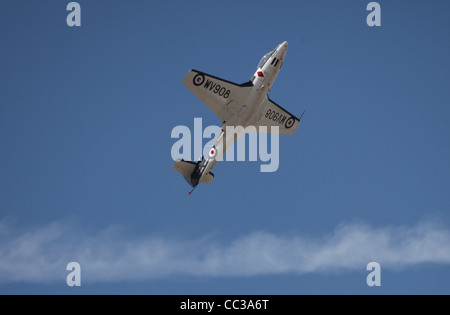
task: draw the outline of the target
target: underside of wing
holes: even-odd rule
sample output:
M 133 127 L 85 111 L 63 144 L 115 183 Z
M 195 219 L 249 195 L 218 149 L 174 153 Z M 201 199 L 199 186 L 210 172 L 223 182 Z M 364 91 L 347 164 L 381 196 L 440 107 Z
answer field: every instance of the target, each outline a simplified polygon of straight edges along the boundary
M 183 84 L 203 102 L 220 118 L 222 122 L 227 120 L 236 114 L 236 105 L 244 102 L 249 94 L 252 83 L 237 84 L 208 74 L 195 70 L 190 70 L 184 79 Z
M 278 126 L 279 128 L 279 134 L 286 134 L 290 135 L 294 134 L 300 124 L 300 119 L 290 113 L 270 99 L 271 98 L 266 97 L 261 105 L 259 109 L 255 114 L 254 119 L 248 124 L 257 127 L 259 132 L 265 132 L 265 129 L 259 127 L 267 127 L 267 133 L 271 133 L 271 127 Z

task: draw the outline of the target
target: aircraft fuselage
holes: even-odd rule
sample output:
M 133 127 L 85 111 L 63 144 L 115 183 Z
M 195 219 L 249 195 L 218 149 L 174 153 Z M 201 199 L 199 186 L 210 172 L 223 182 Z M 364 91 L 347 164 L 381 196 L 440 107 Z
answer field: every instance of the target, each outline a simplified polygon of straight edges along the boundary
M 245 129 L 246 127 L 250 126 L 255 117 L 262 114 L 264 109 L 262 105 L 267 100 L 271 87 L 277 76 L 284 61 L 288 45 L 286 41 L 279 45 L 271 52 L 265 55 L 261 60 L 255 73 L 250 81 L 252 85 L 251 89 L 248 94 L 247 98 L 241 101 L 242 104 L 237 104 L 233 107 L 238 108 L 234 114 L 228 116 L 226 121 L 222 121 L 222 130 L 213 147 L 210 152 L 202 161 L 198 163 L 189 180 L 190 185 L 195 188 L 204 176 L 210 172 L 227 151 L 234 143 L 237 138 L 243 134 L 243 132 L 235 137 L 226 137 L 226 126 L 241 126 Z M 285 114 L 284 119 L 288 119 Z

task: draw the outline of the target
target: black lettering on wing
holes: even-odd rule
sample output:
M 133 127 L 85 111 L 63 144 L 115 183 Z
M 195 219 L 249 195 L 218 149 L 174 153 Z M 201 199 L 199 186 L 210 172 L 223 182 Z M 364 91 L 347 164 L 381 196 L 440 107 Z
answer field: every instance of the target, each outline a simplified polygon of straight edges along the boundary
M 213 82 L 207 79 L 206 84 L 205 82 L 204 88 L 207 89 Z

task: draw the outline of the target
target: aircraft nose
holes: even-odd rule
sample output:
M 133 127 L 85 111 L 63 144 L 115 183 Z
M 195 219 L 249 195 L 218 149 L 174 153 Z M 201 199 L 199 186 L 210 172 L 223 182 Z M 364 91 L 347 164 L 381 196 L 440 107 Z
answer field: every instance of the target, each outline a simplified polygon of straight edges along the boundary
M 276 49 L 281 50 L 287 50 L 287 41 L 282 42 L 279 46 L 278 44 L 278 48 Z

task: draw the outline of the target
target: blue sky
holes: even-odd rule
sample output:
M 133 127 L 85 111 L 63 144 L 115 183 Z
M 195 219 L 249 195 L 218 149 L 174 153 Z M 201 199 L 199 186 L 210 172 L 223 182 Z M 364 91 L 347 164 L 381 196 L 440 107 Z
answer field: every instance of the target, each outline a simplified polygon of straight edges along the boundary
M 366 23 L 368 1 L 81 1 L 81 28 L 67 27 L 67 2 L 55 1 L 3 1 L 0 5 L 1 68 L 0 72 L 0 293 L 132 293 L 173 294 L 450 293 L 450 185 L 450 123 L 449 3 L 445 1 L 380 1 L 382 27 L 370 28 Z M 181 83 L 188 70 L 194 68 L 240 83 L 250 80 L 261 57 L 286 39 L 290 43 L 285 62 L 269 96 L 296 116 L 307 111 L 295 136 L 280 136 L 280 167 L 276 173 L 259 173 L 260 162 L 227 162 L 216 165 L 214 183 L 199 186 L 190 197 L 185 179 L 172 169 L 171 148 L 176 140 L 169 137 L 175 125 L 193 126 L 194 117 L 202 117 L 204 126 L 220 124 L 218 118 Z M 378 260 L 382 269 L 382 287 L 372 289 L 366 285 L 366 264 Z M 82 288 L 68 288 L 66 265 L 75 260 L 82 266 Z

